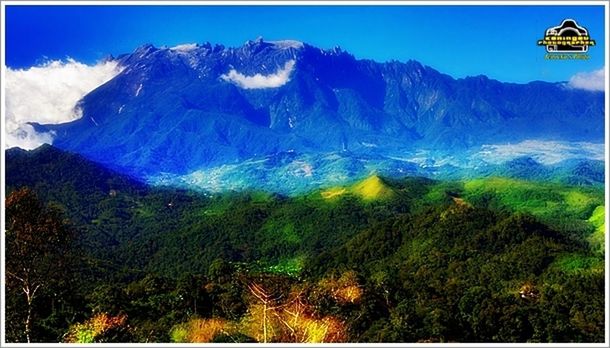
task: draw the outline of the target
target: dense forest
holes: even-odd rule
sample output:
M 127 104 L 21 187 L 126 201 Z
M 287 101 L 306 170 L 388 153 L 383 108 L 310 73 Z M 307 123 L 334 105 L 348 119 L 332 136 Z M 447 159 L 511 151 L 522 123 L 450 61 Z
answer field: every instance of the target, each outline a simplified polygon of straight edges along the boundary
M 81 157 L 44 146 L 35 151 L 8 150 L 6 174 L 6 335 L 8 342 L 532 342 L 604 342 L 604 191 L 602 186 L 579 186 L 496 177 L 456 181 L 439 181 L 415 177 L 392 179 L 374 175 L 342 187 L 329 187 L 294 197 L 262 192 L 230 192 L 214 194 L 150 186 L 104 168 Z

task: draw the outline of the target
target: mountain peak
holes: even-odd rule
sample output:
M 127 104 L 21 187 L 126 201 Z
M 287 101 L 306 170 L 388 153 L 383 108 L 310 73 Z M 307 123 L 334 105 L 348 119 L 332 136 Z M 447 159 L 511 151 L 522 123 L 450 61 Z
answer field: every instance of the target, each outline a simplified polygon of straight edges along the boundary
M 262 36 L 258 36 L 255 40 L 247 40 L 244 44 L 243 46 L 247 46 L 245 47 L 252 46 L 260 45 L 264 43 L 266 43 L 265 42 Z
M 303 48 L 305 44 L 303 42 L 295 40 L 281 40 L 277 41 L 268 41 L 272 44 L 277 48 L 282 49 L 291 49 L 289 48 L 298 49 Z
M 248 48 L 257 47 L 272 47 L 276 49 L 302 49 L 305 45 L 303 42 L 295 40 L 288 39 L 284 40 L 266 41 L 261 35 L 254 40 L 249 40 L 244 43 L 244 47 Z
M 140 55 L 142 56 L 149 53 L 157 50 L 157 49 L 153 44 L 149 43 L 143 45 L 138 47 L 134 52 L 135 55 Z
M 194 43 L 190 43 L 188 44 L 182 44 L 171 47 L 170 50 L 174 51 L 183 52 L 189 52 L 198 49 L 200 46 L 198 44 Z

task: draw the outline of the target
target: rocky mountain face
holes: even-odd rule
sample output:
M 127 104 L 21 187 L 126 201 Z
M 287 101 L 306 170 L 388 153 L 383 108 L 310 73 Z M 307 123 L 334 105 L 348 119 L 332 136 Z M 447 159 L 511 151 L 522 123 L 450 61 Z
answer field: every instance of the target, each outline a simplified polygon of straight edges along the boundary
M 236 48 L 207 44 L 161 48 L 145 45 L 128 54 L 116 57 L 123 69 L 120 74 L 84 97 L 78 105 L 83 117 L 64 125 L 36 125 L 38 129 L 55 131 L 54 146 L 84 155 L 88 158 L 114 168 L 143 177 L 165 173 L 184 175 L 198 170 L 233 164 L 286 152 L 309 156 L 319 154 L 344 153 L 356 156 L 391 157 L 420 149 L 458 153 L 483 144 L 517 142 L 529 139 L 567 141 L 604 142 L 604 93 L 572 89 L 561 83 L 532 82 L 527 84 L 504 83 L 481 76 L 456 79 L 414 61 L 381 63 L 369 60 L 360 60 L 340 49 L 324 50 L 295 41 L 266 42 L 260 39 Z

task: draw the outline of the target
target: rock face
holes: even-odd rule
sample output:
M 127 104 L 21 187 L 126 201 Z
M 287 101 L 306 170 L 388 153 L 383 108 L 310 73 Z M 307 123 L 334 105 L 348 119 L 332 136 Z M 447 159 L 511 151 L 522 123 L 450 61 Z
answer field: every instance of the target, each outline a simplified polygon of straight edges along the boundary
M 295 41 L 266 42 L 260 39 L 236 48 L 207 44 L 161 48 L 145 45 L 131 53 L 116 58 L 124 69 L 118 76 L 91 92 L 80 101 L 83 118 L 66 124 L 38 127 L 55 131 L 54 146 L 83 155 L 98 162 L 139 176 L 156 175 L 160 173 L 185 174 L 196 170 L 291 151 L 301 154 L 321 154 L 333 152 L 347 152 L 359 155 L 394 156 L 416 149 L 439 150 L 457 152 L 483 144 L 521 141 L 527 139 L 604 142 L 604 93 L 571 89 L 560 83 L 533 82 L 526 84 L 501 83 L 483 76 L 454 79 L 416 61 L 380 63 L 368 60 L 359 60 L 341 49 L 323 50 Z

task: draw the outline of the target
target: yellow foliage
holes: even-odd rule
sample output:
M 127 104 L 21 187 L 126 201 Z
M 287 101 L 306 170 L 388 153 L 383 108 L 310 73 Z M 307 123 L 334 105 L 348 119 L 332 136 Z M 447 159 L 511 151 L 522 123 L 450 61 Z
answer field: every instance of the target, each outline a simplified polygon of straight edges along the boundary
M 360 287 L 355 285 L 347 285 L 349 286 L 342 287 L 338 289 L 335 293 L 336 297 L 340 299 L 342 302 L 346 302 L 355 303 L 359 301 L 362 294 L 362 291 Z
M 325 291 L 330 292 L 335 301 L 342 304 L 349 303 L 357 303 L 360 299 L 362 295 L 362 290 L 357 281 L 357 277 L 355 271 L 348 271 L 341 275 L 340 279 L 326 278 L 320 281 L 319 286 Z
M 226 325 L 226 321 L 219 319 L 195 319 L 190 322 L 189 329 L 190 329 L 189 336 L 190 342 L 197 343 L 210 342 L 215 336 L 223 331 Z
M 345 328 L 342 322 L 332 316 L 327 316 L 321 319 L 306 311 L 302 304 L 298 303 L 286 308 L 282 311 L 281 315 L 284 326 L 284 334 L 281 342 L 310 343 L 323 343 L 344 342 L 346 338 L 345 335 Z
M 247 312 L 238 323 L 219 319 L 193 319 L 187 322 L 174 326 L 170 334 L 174 342 L 181 343 L 203 343 L 210 342 L 221 333 L 231 336 L 243 335 L 262 343 L 280 342 L 291 343 L 323 343 L 344 342 L 346 338 L 346 331 L 344 323 L 335 317 L 331 316 L 321 317 L 315 314 L 313 307 L 303 300 L 302 293 L 294 290 L 285 299 L 280 296 L 274 298 L 260 285 L 253 283 L 248 286 L 253 295 Z M 344 277 L 348 281 L 354 275 Z
M 279 303 L 275 300 L 270 300 L 261 286 L 254 286 L 250 289 L 255 292 L 255 296 L 259 301 L 249 307 L 247 315 L 243 317 L 239 327 L 240 332 L 261 342 L 324 343 L 345 341 L 345 328 L 343 323 L 334 317 L 328 316 L 321 318 L 315 315 L 311 306 L 303 302 L 301 293 L 293 292 L 285 302 Z
M 98 313 L 83 323 L 79 323 L 71 326 L 65 337 L 65 342 L 70 343 L 91 343 L 98 342 L 101 336 L 110 330 L 125 326 L 127 318 L 126 315 L 111 316 L 106 313 Z
M 331 316 L 319 318 L 310 313 L 308 308 L 302 304 L 292 303 L 288 305 L 280 305 L 273 307 L 267 307 L 265 316 L 265 309 L 264 305 L 256 304 L 250 307 L 248 313 L 242 320 L 240 326 L 240 332 L 260 342 L 324 343 L 335 342 L 343 342 L 345 339 L 345 329 L 343 323 L 337 319 Z
M 197 318 L 176 326 L 172 331 L 172 338 L 175 342 L 182 343 L 205 343 L 210 342 L 218 335 L 225 332 L 229 326 L 228 322 L 225 320 L 216 318 L 210 319 L 203 319 Z

